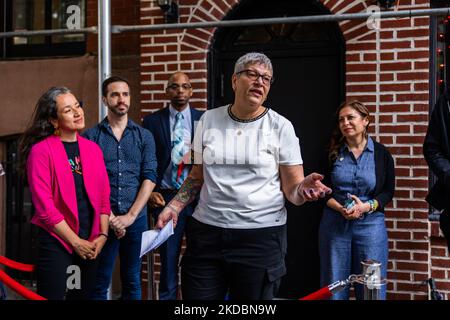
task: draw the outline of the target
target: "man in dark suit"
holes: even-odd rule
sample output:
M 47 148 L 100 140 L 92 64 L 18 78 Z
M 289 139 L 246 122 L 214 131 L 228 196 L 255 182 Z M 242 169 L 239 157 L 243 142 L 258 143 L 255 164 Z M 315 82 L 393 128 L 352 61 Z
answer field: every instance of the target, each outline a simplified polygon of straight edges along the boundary
M 432 172 L 437 176 L 438 180 L 431 189 L 426 199 L 432 206 L 439 210 L 443 210 L 440 215 L 440 227 L 446 239 L 450 252 L 450 99 L 449 92 L 442 94 L 437 102 L 431 115 L 428 128 L 423 147 L 424 156 Z
M 154 136 L 156 146 L 157 166 L 157 185 L 149 200 L 150 206 L 154 208 L 154 216 L 156 220 L 164 205 L 170 201 L 176 194 L 190 170 L 190 157 L 186 156 L 190 150 L 190 145 L 194 136 L 194 123 L 200 119 L 202 113 L 190 107 L 189 103 L 193 90 L 188 76 L 181 72 L 176 72 L 169 77 L 166 93 L 171 103 L 165 108 L 145 117 L 143 124 L 144 128 L 150 130 Z M 161 266 L 159 293 L 159 300 L 173 300 L 177 299 L 178 277 L 178 263 L 186 219 L 194 212 L 195 204 L 191 204 L 180 213 L 174 233 L 164 244 L 160 246 Z

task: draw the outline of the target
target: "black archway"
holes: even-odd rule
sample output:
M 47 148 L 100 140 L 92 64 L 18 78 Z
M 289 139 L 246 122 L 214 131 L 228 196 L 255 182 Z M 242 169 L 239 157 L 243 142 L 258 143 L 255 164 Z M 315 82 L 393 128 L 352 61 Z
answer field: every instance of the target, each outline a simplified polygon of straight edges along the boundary
M 232 102 L 231 76 L 236 59 L 247 52 L 254 51 L 264 52 L 271 58 L 274 68 L 275 82 L 265 104 L 286 117 L 292 122 L 300 141 L 306 175 L 313 171 L 324 172 L 326 165 L 326 148 L 334 123 L 334 112 L 344 97 L 344 40 L 337 23 L 324 23 L 287 24 L 234 28 L 219 28 L 216 32 L 210 48 L 209 57 L 208 106 L 212 108 Z M 284 278 L 278 296 L 286 298 L 296 298 L 317 290 L 319 286 L 319 264 L 317 238 L 317 233 L 323 203 L 307 204 L 299 208 L 287 203 L 288 215 L 288 250 L 287 263 L 288 273 Z M 226 16 L 225 20 L 325 14 L 331 14 L 322 4 L 312 0 L 299 1 L 281 0 L 275 1 L 263 0 L 243 0 Z

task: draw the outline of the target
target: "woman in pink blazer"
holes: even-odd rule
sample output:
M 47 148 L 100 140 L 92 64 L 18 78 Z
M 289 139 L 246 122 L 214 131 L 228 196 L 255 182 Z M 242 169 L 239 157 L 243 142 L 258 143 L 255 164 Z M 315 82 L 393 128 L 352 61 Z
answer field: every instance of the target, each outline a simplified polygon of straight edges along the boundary
M 39 227 L 38 237 L 37 280 L 37 293 L 49 299 L 86 299 L 94 285 L 98 255 L 107 240 L 110 209 L 109 197 L 110 189 L 102 152 L 98 145 L 82 137 L 78 133 L 85 125 L 83 109 L 73 94 L 66 87 L 53 87 L 43 94 L 37 103 L 32 122 L 22 138 L 20 147 L 21 157 L 26 164 L 26 170 L 35 212 L 31 222 Z

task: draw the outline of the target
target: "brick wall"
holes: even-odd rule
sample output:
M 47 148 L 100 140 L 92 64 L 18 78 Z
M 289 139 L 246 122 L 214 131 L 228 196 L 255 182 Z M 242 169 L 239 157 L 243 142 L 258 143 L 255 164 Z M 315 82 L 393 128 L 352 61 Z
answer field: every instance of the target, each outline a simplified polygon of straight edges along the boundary
M 386 211 L 386 219 L 389 240 L 388 299 L 424 300 L 428 298 L 428 286 L 421 283 L 431 276 L 436 278 L 439 290 L 450 294 L 450 284 L 447 280 L 450 264 L 444 241 L 440 235 L 437 223 L 428 221 L 428 206 L 424 200 L 428 187 L 428 169 L 422 154 L 422 144 L 427 127 L 429 107 L 429 18 L 425 17 L 382 20 L 379 34 L 368 28 L 365 20 L 343 21 L 340 26 L 346 41 L 346 84 L 347 98 L 356 98 L 366 103 L 373 114 L 371 132 L 376 139 L 388 146 L 395 160 L 397 181 L 395 198 Z M 215 29 L 190 29 L 144 33 L 141 37 L 141 96 L 142 116 L 163 107 L 165 102 L 164 87 L 169 74 L 176 70 L 182 70 L 190 74 L 195 88 L 192 102 L 195 107 L 205 108 L 207 103 L 207 67 L 206 60 L 208 47 Z M 238 0 L 179 0 L 180 10 L 180 22 L 215 21 L 222 19 Z M 364 12 L 374 1 L 354 0 L 321 0 L 323 4 L 334 14 Z M 141 24 L 156 24 L 163 23 L 162 13 L 155 0 L 141 0 Z M 425 9 L 429 7 L 429 0 L 401 0 L 399 10 L 416 9 Z

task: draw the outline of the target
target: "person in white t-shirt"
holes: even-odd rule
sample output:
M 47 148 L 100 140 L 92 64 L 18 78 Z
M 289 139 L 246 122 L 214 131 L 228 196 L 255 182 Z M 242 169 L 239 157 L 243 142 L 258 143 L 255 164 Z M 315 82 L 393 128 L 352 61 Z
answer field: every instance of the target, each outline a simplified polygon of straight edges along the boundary
M 281 278 L 286 272 L 284 260 L 286 252 L 286 210 L 284 206 L 284 196 L 295 205 L 301 205 L 307 201 L 314 201 L 332 192 L 321 182 L 324 177 L 316 172 L 304 177 L 299 141 L 290 121 L 268 107 L 263 106 L 273 81 L 273 69 L 270 59 L 262 53 L 248 53 L 237 60 L 232 78 L 232 86 L 236 96 L 232 104 L 206 111 L 196 128 L 194 139 L 194 162 L 192 170 L 177 194 L 160 213 L 156 227 L 162 229 L 171 218 L 176 225 L 178 213 L 200 193 L 199 203 L 186 229 L 187 245 L 182 261 L 181 285 L 183 299 L 191 300 L 224 299 L 273 299 L 278 289 Z

